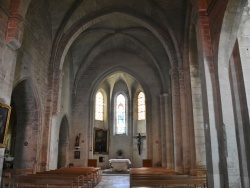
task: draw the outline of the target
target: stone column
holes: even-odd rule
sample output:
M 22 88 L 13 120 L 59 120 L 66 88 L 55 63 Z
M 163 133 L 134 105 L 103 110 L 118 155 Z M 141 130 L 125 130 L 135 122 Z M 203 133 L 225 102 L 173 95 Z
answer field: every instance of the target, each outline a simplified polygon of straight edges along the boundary
M 188 114 L 187 105 L 187 98 L 186 87 L 185 76 L 185 72 L 183 68 L 178 68 L 179 74 L 179 78 L 180 96 L 181 114 L 181 118 L 182 136 L 182 143 L 183 161 L 183 172 L 185 173 L 189 173 L 190 167 L 190 155 L 191 151 L 190 144 L 190 138 L 191 140 L 189 133 L 190 133 L 189 128 Z
M 241 62 L 236 62 L 235 65 L 237 67 L 241 66 L 242 72 L 242 76 L 240 81 L 235 81 L 235 87 L 237 87 L 237 92 L 235 92 L 235 99 L 237 104 L 240 109 L 237 112 L 236 117 L 236 123 L 238 131 L 238 142 L 240 143 L 239 147 L 238 145 L 240 161 L 239 159 L 240 165 L 242 187 L 247 187 L 250 183 L 250 160 L 249 162 L 250 154 L 250 147 L 249 149 L 250 141 L 250 135 L 249 137 L 250 129 L 249 125 L 250 119 L 250 86 L 249 88 L 250 82 L 250 63 L 249 65 L 250 59 L 250 32 L 249 34 L 250 28 L 250 5 L 246 6 L 242 16 L 242 20 L 238 34 L 238 38 L 239 50 L 240 58 L 239 56 Z M 235 79 L 239 80 L 239 74 L 235 74 Z
M 202 97 L 205 128 L 206 153 L 207 165 L 207 171 L 208 187 L 212 188 L 223 187 L 228 187 L 227 167 L 224 150 L 225 150 L 223 142 L 223 134 L 221 122 L 221 115 L 219 109 L 219 102 L 218 79 L 218 75 L 216 75 L 214 65 L 215 64 L 212 51 L 211 38 L 209 26 L 209 19 L 205 12 L 200 11 L 197 17 L 196 29 L 198 45 L 199 64 L 201 73 L 202 93 Z
M 175 171 L 178 172 L 183 173 L 183 164 L 182 145 L 182 136 L 181 121 L 180 117 L 181 117 L 180 103 L 180 99 L 179 80 L 178 70 L 177 68 L 173 68 L 170 72 L 171 76 L 172 96 L 172 108 L 173 118 L 173 130 L 174 150 L 174 154 L 175 160 L 174 158 L 175 164 L 174 163 L 175 169 Z
M 161 119 L 160 126 L 161 124 L 160 128 L 160 132 L 159 132 L 161 140 L 160 141 L 161 145 L 160 150 L 161 148 L 161 159 L 162 167 L 166 167 L 166 134 L 165 136 L 166 130 L 165 113 L 165 105 L 164 94 L 162 95 L 160 95 L 160 121 Z
M 173 134 L 172 119 L 172 115 L 171 111 L 172 111 L 170 99 L 170 95 L 168 94 L 163 94 L 165 110 L 165 122 L 166 130 L 165 128 L 166 140 L 166 152 L 167 168 L 172 169 L 174 168 L 174 160 L 173 143 Z
M 169 99 L 169 94 L 165 93 L 160 96 L 160 99 L 161 120 L 161 127 L 160 131 L 161 137 L 161 143 L 162 167 L 165 167 L 171 169 L 174 167 L 173 154 L 173 132 L 171 118 L 171 107 Z
M 10 104 L 11 96 L 13 85 L 14 76 L 16 64 L 16 55 L 17 57 L 16 50 L 21 47 L 24 26 L 24 22 L 23 18 L 26 12 L 24 10 L 21 14 L 20 9 L 20 1 L 13 1 L 10 8 L 5 6 L 0 2 L 0 22 L 1 26 L 0 33 L 0 41 L 5 41 L 4 44 L 0 42 L 0 83 L 1 87 L 0 92 L 0 102 L 8 105 Z M 0 166 L 2 170 L 5 148 L 1 148 L 0 147 Z M 2 171 L 0 173 L 0 177 L 2 177 Z

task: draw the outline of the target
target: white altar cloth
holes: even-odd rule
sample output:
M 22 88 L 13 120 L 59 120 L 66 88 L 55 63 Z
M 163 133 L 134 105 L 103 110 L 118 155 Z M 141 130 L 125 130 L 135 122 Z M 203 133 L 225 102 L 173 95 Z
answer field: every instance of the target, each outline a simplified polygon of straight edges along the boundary
M 131 161 L 128 159 L 110 159 L 109 162 L 110 164 L 113 168 L 113 170 L 120 171 L 126 171 L 128 169 L 130 164 L 131 164 Z

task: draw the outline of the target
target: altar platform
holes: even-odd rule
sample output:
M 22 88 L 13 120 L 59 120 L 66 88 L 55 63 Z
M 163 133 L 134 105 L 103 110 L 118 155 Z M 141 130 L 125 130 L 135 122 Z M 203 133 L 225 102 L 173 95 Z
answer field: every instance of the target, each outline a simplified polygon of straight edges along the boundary
M 128 159 L 110 159 L 109 162 L 110 165 L 114 171 L 127 171 L 131 163 L 132 162 Z

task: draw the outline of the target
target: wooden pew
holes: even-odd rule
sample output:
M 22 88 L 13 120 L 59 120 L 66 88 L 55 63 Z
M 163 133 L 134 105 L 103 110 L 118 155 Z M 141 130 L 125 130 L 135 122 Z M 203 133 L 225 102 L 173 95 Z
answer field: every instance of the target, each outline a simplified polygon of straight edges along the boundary
M 180 174 L 176 172 L 172 169 L 163 168 L 159 167 L 143 167 L 141 168 L 131 168 L 130 170 L 130 174 L 140 174 L 138 175 L 143 174 L 170 174 L 174 175 L 175 174 Z
M 149 187 L 156 186 L 180 185 L 186 185 L 194 187 L 198 187 L 198 186 L 202 187 L 206 187 L 206 178 L 202 177 L 186 175 L 181 175 L 177 173 L 175 173 L 171 170 L 163 168 L 131 168 L 130 171 L 130 187 L 137 186 Z
M 43 178 L 50 179 L 65 179 L 72 180 L 73 186 L 80 187 L 84 187 L 84 175 L 74 174 L 47 174 L 37 173 L 39 174 L 34 174 L 28 175 L 28 177 L 40 179 L 40 178 L 43 179 Z
M 96 185 L 101 181 L 102 177 L 102 173 L 101 168 L 97 167 L 69 167 L 71 168 L 67 167 L 64 167 L 57 170 L 64 170 L 70 172 L 76 172 L 74 171 L 79 172 L 90 173 L 88 177 L 93 179 L 93 180 Z
M 29 168 L 16 168 L 12 169 L 9 169 L 3 170 L 2 179 L 2 187 L 5 188 L 10 188 L 11 180 L 11 178 L 18 176 L 30 174 L 33 174 L 33 169 Z
M 10 172 L 12 177 L 17 176 L 31 174 L 33 174 L 33 169 L 27 168 L 22 168 L 24 169 L 18 168 L 13 168 L 15 169 L 11 169 L 7 171 Z
M 87 167 L 69 167 L 71 168 L 66 167 L 64 168 L 62 168 L 54 170 L 47 171 L 41 172 L 37 172 L 37 174 L 62 174 L 60 175 L 69 174 L 80 175 L 84 175 L 84 181 L 88 186 L 93 187 L 100 182 L 100 178 L 101 176 L 99 171 L 101 170 L 99 168 Z
M 65 167 L 67 168 L 62 168 L 54 170 L 46 171 L 42 172 L 38 172 L 35 174 L 28 174 L 27 176 L 21 175 L 15 175 L 15 176 L 11 178 L 11 183 L 17 185 L 17 187 L 21 187 L 19 186 L 26 187 L 33 187 L 37 186 L 40 187 L 44 187 L 53 185 L 53 188 L 56 186 L 59 188 L 61 186 L 66 187 L 70 187 L 74 186 L 79 187 L 84 187 L 85 184 L 88 187 L 93 187 L 101 181 L 101 170 L 100 168 L 88 167 Z M 46 184 L 46 186 L 44 183 L 46 179 L 50 185 Z M 51 181 L 54 179 L 56 181 Z M 62 180 L 61 182 L 60 184 L 60 180 Z
M 44 177 L 34 176 L 18 176 L 12 179 L 12 185 L 17 188 L 37 188 L 44 187 L 63 188 L 77 188 L 80 186 L 74 185 L 75 180 L 76 182 L 78 178 L 70 177 L 65 178 L 67 177 L 56 176 L 52 177 L 48 176 Z
M 10 188 L 11 178 L 11 172 L 9 172 L 3 171 L 2 176 L 1 187 L 4 188 Z

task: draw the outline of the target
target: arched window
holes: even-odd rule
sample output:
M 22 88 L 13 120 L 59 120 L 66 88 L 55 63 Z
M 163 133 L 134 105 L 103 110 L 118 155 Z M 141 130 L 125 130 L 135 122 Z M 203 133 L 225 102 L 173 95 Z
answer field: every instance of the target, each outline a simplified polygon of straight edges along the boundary
M 98 120 L 103 121 L 103 114 L 104 110 L 103 103 L 104 102 L 103 98 L 103 94 L 101 92 L 97 92 L 96 96 L 95 107 L 95 119 Z
M 145 120 L 145 94 L 142 92 L 140 92 L 138 96 L 138 120 Z
M 116 99 L 116 126 L 115 130 L 116 134 L 125 134 L 126 132 L 126 103 L 124 95 L 120 94 L 119 94 Z

